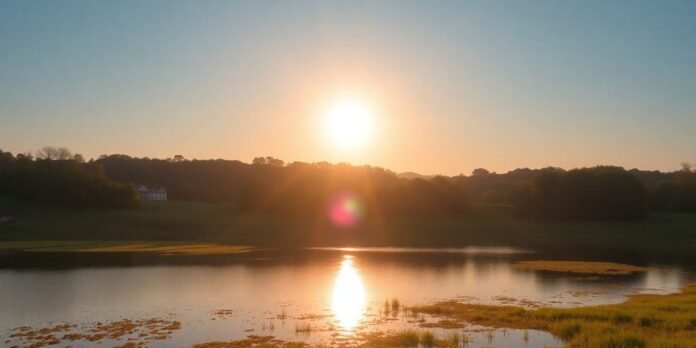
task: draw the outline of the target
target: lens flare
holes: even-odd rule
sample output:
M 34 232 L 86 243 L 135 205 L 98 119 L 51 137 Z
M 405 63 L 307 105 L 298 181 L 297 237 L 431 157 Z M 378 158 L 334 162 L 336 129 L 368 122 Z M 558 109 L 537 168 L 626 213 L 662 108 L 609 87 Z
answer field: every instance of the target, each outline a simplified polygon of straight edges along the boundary
M 330 204 L 328 214 L 331 221 L 334 225 L 341 227 L 350 227 L 356 225 L 362 216 L 362 208 L 358 198 L 353 192 L 342 192 L 334 197 Z

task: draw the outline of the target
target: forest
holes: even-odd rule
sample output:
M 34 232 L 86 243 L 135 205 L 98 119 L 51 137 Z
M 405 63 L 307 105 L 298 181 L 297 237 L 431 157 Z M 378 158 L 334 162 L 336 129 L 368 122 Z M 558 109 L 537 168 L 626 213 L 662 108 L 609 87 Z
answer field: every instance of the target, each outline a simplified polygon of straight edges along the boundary
M 171 200 L 228 203 L 238 211 L 298 216 L 310 216 L 324 210 L 337 194 L 349 192 L 357 198 L 365 216 L 449 216 L 466 214 L 473 205 L 503 205 L 516 210 L 520 216 L 536 219 L 638 219 L 653 211 L 680 212 L 696 212 L 696 169 L 687 163 L 674 172 L 643 171 L 612 166 L 600 166 L 567 170 L 558 168 L 516 169 L 500 175 L 479 167 L 469 175 L 421 177 L 405 177 L 383 168 L 345 164 L 286 162 L 272 157 L 257 157 L 249 163 L 232 160 L 188 160 L 179 155 L 166 159 L 137 158 L 124 155 L 107 155 L 88 161 L 64 148 L 45 147 L 34 154 L 13 154 L 0 151 L 0 194 L 35 200 L 85 207 L 133 207 L 138 199 L 134 185 L 165 187 Z
M 37 151 L 36 155 L 28 154 L 19 154 L 15 156 L 8 152 L 0 151 L 0 196 L 4 195 L 20 198 L 69 206 L 80 207 L 109 208 L 125 208 L 137 206 L 138 196 L 132 184 L 115 182 L 107 177 L 101 165 L 92 161 L 85 163 L 81 155 L 72 153 L 64 148 L 47 147 Z

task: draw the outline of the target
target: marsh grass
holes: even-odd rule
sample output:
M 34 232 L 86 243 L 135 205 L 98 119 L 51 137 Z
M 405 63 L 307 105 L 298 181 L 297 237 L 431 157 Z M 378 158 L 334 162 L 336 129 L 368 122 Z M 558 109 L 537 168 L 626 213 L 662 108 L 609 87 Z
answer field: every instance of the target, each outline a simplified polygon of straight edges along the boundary
M 433 332 L 426 330 L 405 329 L 388 335 L 368 335 L 364 336 L 365 342 L 357 346 L 366 348 L 401 347 L 415 347 L 430 348 L 434 347 L 441 348 L 453 348 L 466 347 L 469 341 L 468 337 L 460 334 L 459 332 L 450 332 L 443 338 L 438 338 Z
M 462 342 L 462 337 L 459 332 L 455 331 L 454 332 L 450 332 L 447 336 L 445 340 L 447 342 L 453 347 L 458 347 L 460 346 L 460 342 Z
M 643 272 L 648 270 L 648 268 L 631 265 L 608 262 L 564 261 L 520 261 L 513 264 L 514 268 L 526 270 L 571 273 L 587 274 L 606 275 L 627 275 L 638 272 Z
M 10 342 L 21 343 L 28 347 L 42 347 L 48 345 L 58 345 L 71 346 L 67 343 L 79 343 L 78 346 L 99 344 L 108 339 L 115 340 L 131 336 L 127 339 L 138 346 L 144 345 L 144 340 L 165 340 L 170 338 L 173 333 L 181 329 L 181 322 L 159 318 L 137 319 L 124 319 L 107 323 L 98 322 L 81 325 L 66 323 L 39 328 L 24 326 L 10 330 L 8 336 L 9 340 L 3 342 L 9 346 L 18 346 Z
M 630 297 L 625 303 L 573 308 L 554 308 L 526 309 L 521 307 L 468 304 L 451 301 L 411 308 L 412 311 L 444 317 L 450 320 L 497 328 L 534 329 L 547 331 L 564 340 L 573 347 L 693 347 L 696 340 L 696 285 L 689 285 L 678 294 L 664 295 L 637 295 Z
M 307 347 L 307 344 L 300 342 L 283 341 L 272 336 L 259 336 L 251 335 L 244 339 L 229 341 L 218 341 L 201 343 L 193 345 L 193 348 L 245 348 L 249 347 L 264 348 L 296 348 Z
M 417 347 L 421 340 L 421 334 L 419 331 L 412 329 L 406 329 L 395 333 L 384 336 L 378 335 L 370 335 L 365 337 L 365 342 L 360 346 L 365 348 L 390 347 Z
M 275 328 L 273 321 L 271 321 L 269 320 L 268 322 L 264 321 L 263 323 L 262 321 L 261 330 L 264 331 L 273 331 Z
M 296 324 L 296 330 L 295 328 L 296 333 L 305 333 L 307 334 L 312 332 L 313 330 L 313 328 L 310 322 L 300 322 Z
M 420 335 L 420 344 L 424 347 L 429 348 L 434 346 L 435 344 L 435 337 L 433 333 L 429 331 L 422 331 Z
M 396 312 L 397 314 L 399 311 L 401 306 L 400 302 L 397 298 L 393 298 L 390 303 L 391 311 L 392 313 Z

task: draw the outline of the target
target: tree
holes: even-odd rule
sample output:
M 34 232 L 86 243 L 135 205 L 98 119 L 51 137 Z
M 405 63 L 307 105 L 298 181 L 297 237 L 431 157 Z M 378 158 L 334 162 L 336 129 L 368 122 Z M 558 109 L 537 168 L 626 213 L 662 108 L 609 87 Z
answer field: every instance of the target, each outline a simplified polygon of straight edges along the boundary
M 487 170 L 488 169 L 483 168 L 477 168 L 472 171 L 472 175 L 476 176 L 487 175 L 491 173 Z
M 270 156 L 267 156 L 266 159 L 266 164 L 271 166 L 280 167 L 284 166 L 284 161 L 275 158 Z
M 185 160 L 184 156 L 179 154 L 178 154 L 174 156 L 173 159 L 174 162 L 180 162 Z
M 518 201 L 518 211 L 539 218 L 584 219 L 633 219 L 642 218 L 646 211 L 646 193 L 645 186 L 636 176 L 620 167 L 599 166 L 591 168 L 574 169 L 567 172 L 556 168 L 547 168 L 539 171 L 532 180 L 529 194 L 525 194 L 523 190 L 514 193 L 513 198 Z
M 44 160 L 70 160 L 73 156 L 72 154 L 67 148 L 63 147 L 44 146 L 36 152 L 36 158 Z
M 252 160 L 252 164 L 255 165 L 267 165 L 277 167 L 282 167 L 285 165 L 284 161 L 275 158 L 271 156 L 268 156 L 264 157 L 257 157 Z

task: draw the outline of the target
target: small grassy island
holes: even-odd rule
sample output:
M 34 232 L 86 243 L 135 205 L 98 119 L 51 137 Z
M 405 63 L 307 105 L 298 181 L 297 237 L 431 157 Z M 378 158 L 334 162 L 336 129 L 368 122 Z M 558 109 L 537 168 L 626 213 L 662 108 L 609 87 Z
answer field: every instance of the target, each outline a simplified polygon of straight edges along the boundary
M 648 268 L 631 265 L 609 262 L 596 262 L 574 261 L 520 261 L 513 264 L 513 267 L 524 270 L 541 271 L 584 274 L 607 275 L 625 275 L 632 274 L 636 272 L 644 272 Z

